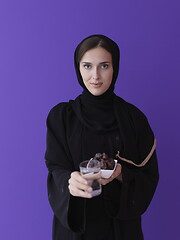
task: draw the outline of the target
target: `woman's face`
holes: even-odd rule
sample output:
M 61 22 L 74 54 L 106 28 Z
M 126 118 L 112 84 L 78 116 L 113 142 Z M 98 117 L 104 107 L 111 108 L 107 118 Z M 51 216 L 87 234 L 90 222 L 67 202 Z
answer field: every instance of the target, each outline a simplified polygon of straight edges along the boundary
M 86 87 L 94 96 L 98 96 L 101 95 L 106 92 L 111 84 L 113 75 L 113 71 L 112 58 L 111 54 L 103 48 L 102 47 L 98 47 L 89 50 L 84 54 L 80 62 L 80 72 L 84 83 Z

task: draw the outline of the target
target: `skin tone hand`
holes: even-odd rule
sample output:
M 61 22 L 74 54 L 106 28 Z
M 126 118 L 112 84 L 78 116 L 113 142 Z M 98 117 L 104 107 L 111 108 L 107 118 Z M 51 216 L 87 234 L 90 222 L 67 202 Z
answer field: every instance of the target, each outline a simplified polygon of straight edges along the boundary
M 102 178 L 101 180 L 101 184 L 104 185 L 108 184 L 110 182 L 116 178 L 119 180 L 120 179 L 121 179 L 122 168 L 121 164 L 118 163 L 114 172 L 113 173 L 110 178 L 106 179 Z
M 68 187 L 71 195 L 78 197 L 88 198 L 92 198 L 92 197 L 91 193 L 87 193 L 86 191 L 91 192 L 92 190 L 91 186 L 90 188 L 86 180 L 81 176 L 80 172 L 76 171 L 75 171 L 71 173 L 71 176 L 68 182 L 69 182 L 69 186 Z M 114 172 L 113 173 L 110 178 L 106 179 L 101 178 L 101 184 L 104 185 L 105 185 L 112 181 L 116 178 L 119 179 L 120 175 L 121 177 L 122 166 L 118 163 Z
M 92 190 L 91 186 L 90 188 L 86 180 L 81 176 L 80 172 L 76 171 L 71 173 L 71 176 L 68 182 L 69 182 L 69 186 L 68 187 L 71 195 L 78 197 L 88 198 L 92 198 L 92 196 L 90 193 L 84 192 L 86 191 L 91 192 Z

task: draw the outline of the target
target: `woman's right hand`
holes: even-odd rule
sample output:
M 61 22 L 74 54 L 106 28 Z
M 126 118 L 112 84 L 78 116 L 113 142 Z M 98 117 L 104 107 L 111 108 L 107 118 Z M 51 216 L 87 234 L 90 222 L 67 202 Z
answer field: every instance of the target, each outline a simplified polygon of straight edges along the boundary
M 69 186 L 68 187 L 71 195 L 78 197 L 88 198 L 92 198 L 92 197 L 91 193 L 87 193 L 92 191 L 92 188 L 89 186 L 87 181 L 81 176 L 80 172 L 76 171 L 75 171 L 71 173 L 71 176 L 68 182 L 69 182 Z M 87 191 L 89 192 L 86 192 Z

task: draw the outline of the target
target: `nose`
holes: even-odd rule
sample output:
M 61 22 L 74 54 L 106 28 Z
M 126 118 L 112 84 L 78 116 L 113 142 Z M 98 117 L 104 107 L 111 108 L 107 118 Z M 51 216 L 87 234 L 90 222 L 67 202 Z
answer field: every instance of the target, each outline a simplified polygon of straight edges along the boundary
M 93 79 L 98 80 L 99 78 L 99 73 L 98 68 L 94 68 L 93 71 L 92 75 Z

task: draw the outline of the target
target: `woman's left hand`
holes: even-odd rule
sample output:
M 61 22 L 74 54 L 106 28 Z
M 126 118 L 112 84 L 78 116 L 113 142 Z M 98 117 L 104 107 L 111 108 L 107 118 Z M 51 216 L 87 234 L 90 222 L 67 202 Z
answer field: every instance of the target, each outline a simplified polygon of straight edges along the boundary
M 101 179 L 101 184 L 104 185 L 108 184 L 110 182 L 116 178 L 118 178 L 122 173 L 122 168 L 121 164 L 118 163 L 115 170 L 111 176 L 112 177 L 106 178 L 108 179 L 102 178 Z

